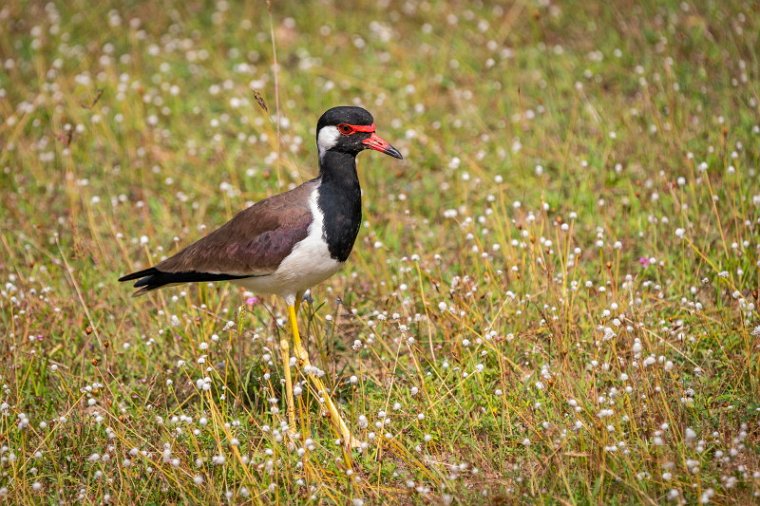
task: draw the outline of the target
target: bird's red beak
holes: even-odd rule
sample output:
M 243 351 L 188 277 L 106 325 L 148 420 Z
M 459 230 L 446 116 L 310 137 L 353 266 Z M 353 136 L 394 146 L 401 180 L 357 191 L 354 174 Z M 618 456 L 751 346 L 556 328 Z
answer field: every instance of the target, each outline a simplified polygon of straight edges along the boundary
M 376 133 L 372 132 L 369 138 L 362 141 L 364 145 L 371 149 L 376 150 L 391 156 L 398 159 L 403 159 L 403 158 L 400 152 L 386 141 L 377 135 Z

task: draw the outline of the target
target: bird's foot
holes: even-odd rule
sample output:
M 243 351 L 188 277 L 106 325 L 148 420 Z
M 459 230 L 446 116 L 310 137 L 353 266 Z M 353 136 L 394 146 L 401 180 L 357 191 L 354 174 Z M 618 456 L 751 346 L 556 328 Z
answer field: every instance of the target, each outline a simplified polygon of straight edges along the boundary
M 365 443 L 360 440 L 349 434 L 349 436 L 343 438 L 343 440 L 347 449 L 360 449 L 365 447 Z
M 283 432 L 286 440 L 291 444 L 297 446 L 300 444 L 302 438 L 300 433 L 293 428 L 289 428 Z

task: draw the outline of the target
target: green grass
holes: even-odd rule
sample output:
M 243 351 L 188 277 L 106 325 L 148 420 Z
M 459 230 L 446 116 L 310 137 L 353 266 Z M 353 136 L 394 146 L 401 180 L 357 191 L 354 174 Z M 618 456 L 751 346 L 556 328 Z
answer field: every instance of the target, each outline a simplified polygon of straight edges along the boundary
M 0 503 L 215 503 L 316 504 L 514 504 L 752 503 L 760 493 L 760 323 L 758 319 L 760 228 L 760 19 L 752 2 L 517 2 L 500 7 L 471 2 L 273 2 L 271 18 L 264 3 L 178 1 L 162 7 L 140 2 L 10 2 L 0 6 L 0 279 Z M 316 175 L 315 121 L 328 106 L 357 102 L 374 113 L 379 133 L 404 153 L 404 162 L 365 152 L 360 158 L 365 220 L 347 269 L 313 290 L 314 301 L 300 316 L 314 362 L 323 368 L 350 426 L 368 445 L 348 471 L 329 425 L 306 390 L 299 398 L 304 443 L 288 444 L 279 432 L 285 415 L 278 342 L 287 332 L 284 306 L 274 298 L 247 305 L 247 295 L 231 285 L 173 287 L 137 300 L 115 278 L 170 254 L 253 202 Z M 277 137 L 272 35 L 276 41 L 281 127 Z M 270 111 L 258 107 L 252 89 L 259 90 Z

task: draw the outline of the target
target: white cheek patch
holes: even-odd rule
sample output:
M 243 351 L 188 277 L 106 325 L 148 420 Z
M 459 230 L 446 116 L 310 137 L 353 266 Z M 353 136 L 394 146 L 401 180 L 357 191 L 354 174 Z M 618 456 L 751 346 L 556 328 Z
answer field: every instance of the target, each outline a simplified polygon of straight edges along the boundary
M 320 160 L 326 151 L 332 148 L 336 145 L 341 134 L 335 126 L 326 126 L 321 128 L 318 134 L 317 139 L 318 149 Z

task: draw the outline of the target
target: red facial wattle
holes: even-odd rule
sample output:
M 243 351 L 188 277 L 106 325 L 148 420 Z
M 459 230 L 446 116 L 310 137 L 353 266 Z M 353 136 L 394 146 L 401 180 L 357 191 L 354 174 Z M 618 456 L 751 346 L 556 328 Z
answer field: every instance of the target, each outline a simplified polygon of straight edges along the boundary
M 376 128 L 374 123 L 369 125 L 357 125 L 346 123 L 342 123 L 337 125 L 338 131 L 343 135 L 352 135 L 357 132 L 368 133 L 374 133 Z
M 367 148 L 381 152 L 398 159 L 403 159 L 401 153 L 395 148 L 375 133 L 375 124 L 365 125 L 357 125 L 345 123 L 337 124 L 337 128 L 341 135 L 348 136 L 358 133 L 370 133 L 369 137 L 361 141 Z

